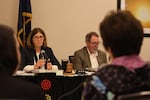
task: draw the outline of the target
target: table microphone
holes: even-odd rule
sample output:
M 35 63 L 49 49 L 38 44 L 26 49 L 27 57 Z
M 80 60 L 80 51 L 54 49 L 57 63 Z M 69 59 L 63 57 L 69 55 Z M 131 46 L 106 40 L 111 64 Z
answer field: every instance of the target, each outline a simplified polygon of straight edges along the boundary
M 39 58 L 43 59 L 42 58 L 47 60 L 48 58 L 46 53 L 45 50 L 41 50 L 40 54 L 41 52 L 41 57 Z
M 41 50 L 40 55 L 40 59 L 46 60 L 44 61 L 47 62 L 48 58 L 46 53 L 45 50 Z M 46 68 L 46 63 L 43 67 L 42 65 L 42 68 Z

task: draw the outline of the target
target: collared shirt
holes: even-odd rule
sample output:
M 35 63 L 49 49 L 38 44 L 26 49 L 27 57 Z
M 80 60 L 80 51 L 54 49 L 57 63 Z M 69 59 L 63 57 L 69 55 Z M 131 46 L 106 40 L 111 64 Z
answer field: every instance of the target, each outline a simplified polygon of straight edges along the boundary
M 97 59 L 98 53 L 97 51 L 93 53 L 90 53 L 89 49 L 87 47 L 88 54 L 89 52 L 89 56 L 91 63 L 91 67 L 94 68 L 98 68 L 99 66 Z
M 33 57 L 34 61 L 34 65 L 36 65 L 36 61 L 39 60 L 39 55 L 41 54 L 36 52 L 36 57 Z M 37 56 L 37 60 L 36 58 Z

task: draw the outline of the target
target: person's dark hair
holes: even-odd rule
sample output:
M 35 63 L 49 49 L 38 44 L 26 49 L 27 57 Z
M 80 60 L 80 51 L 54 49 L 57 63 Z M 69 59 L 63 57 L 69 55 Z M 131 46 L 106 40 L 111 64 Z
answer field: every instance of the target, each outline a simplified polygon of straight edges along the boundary
M 85 40 L 85 41 L 90 42 L 92 36 L 100 37 L 99 36 L 96 32 L 91 32 L 87 34 L 86 33 Z
M 0 25 L 0 72 L 3 72 L 4 71 L 11 75 L 13 74 L 16 69 L 16 68 L 18 64 L 18 58 L 16 46 L 16 41 L 14 37 L 14 33 L 13 29 L 5 25 Z
M 34 45 L 32 41 L 33 41 L 33 38 L 39 31 L 42 35 L 43 33 L 44 39 L 43 46 L 41 47 L 46 47 L 47 45 L 47 41 L 45 33 L 41 28 L 34 28 L 31 32 L 27 40 L 27 47 L 32 48 L 34 48 Z
M 144 34 L 143 32 L 143 28 L 139 20 L 136 19 L 131 13 L 132 12 L 127 11 L 123 11 L 117 10 L 119 11 L 111 11 L 104 19 L 100 24 L 99 30 L 100 28 L 100 34 L 103 40 L 103 44 L 105 49 L 108 50 L 109 47 L 113 53 L 113 56 L 116 57 L 126 55 L 135 54 L 139 55 L 143 39 Z

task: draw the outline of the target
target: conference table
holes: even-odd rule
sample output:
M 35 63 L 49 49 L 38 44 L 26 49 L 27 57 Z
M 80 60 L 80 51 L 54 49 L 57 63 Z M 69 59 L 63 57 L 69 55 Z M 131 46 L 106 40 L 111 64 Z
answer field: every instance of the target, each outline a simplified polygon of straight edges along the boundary
M 45 94 L 46 100 L 81 100 L 82 91 L 83 89 L 83 84 L 87 77 L 93 73 L 90 72 L 86 72 L 86 74 L 75 74 L 73 73 L 69 74 L 65 74 L 64 76 L 63 70 L 41 70 L 34 72 L 27 73 L 23 71 L 19 70 L 14 77 L 25 80 L 32 82 L 39 85 L 41 87 Z

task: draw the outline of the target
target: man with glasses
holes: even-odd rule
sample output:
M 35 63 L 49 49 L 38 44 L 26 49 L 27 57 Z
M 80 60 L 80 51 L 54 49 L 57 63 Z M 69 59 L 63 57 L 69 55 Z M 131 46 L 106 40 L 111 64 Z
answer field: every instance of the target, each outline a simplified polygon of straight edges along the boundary
M 99 42 L 99 37 L 97 33 L 95 32 L 91 32 L 87 34 L 85 38 L 86 46 L 81 49 L 74 52 L 74 57 L 73 64 L 75 69 L 80 70 L 89 70 L 94 71 L 98 69 L 101 65 L 107 63 L 106 53 L 102 52 L 104 51 L 98 50 L 98 46 L 100 41 Z

